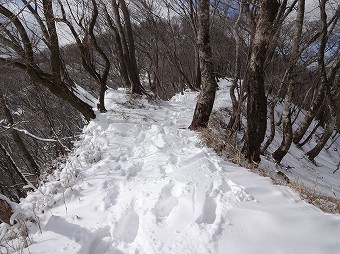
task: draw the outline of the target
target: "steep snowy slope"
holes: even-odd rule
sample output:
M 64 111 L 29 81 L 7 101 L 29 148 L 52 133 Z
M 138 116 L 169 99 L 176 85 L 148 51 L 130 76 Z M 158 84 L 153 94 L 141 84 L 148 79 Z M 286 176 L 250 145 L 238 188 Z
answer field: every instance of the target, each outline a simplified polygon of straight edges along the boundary
M 185 128 L 190 124 L 197 93 L 187 93 L 175 96 L 170 102 L 151 103 L 140 99 L 129 102 L 123 91 L 109 91 L 107 98 L 108 113 L 100 115 L 85 128 L 83 139 L 77 143 L 77 147 L 60 171 L 35 193 L 31 193 L 21 204 L 17 214 L 21 216 L 31 216 L 36 222 L 28 222 L 30 244 L 22 253 L 108 254 L 121 253 L 147 254 L 220 253 L 246 254 L 253 253 L 269 254 L 278 253 L 338 254 L 340 249 L 340 216 L 323 213 L 316 208 L 300 200 L 299 196 L 286 187 L 273 185 L 269 180 L 230 163 L 217 156 L 213 151 L 200 145 L 197 134 Z M 10 253 L 15 242 L 8 241 L 4 244 Z M 2 226 L 0 233 L 8 235 L 7 227 Z M 225 91 L 220 90 L 218 94 L 225 95 Z M 224 96 L 219 99 L 226 103 Z

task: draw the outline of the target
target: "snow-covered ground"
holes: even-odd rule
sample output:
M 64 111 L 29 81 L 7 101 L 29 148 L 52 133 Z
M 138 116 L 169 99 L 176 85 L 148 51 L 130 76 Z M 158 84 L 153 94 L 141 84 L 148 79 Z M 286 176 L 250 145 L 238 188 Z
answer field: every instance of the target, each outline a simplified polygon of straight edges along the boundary
M 274 186 L 269 179 L 258 176 L 217 156 L 212 150 L 202 146 L 196 133 L 186 129 L 191 120 L 197 94 L 188 92 L 183 95 L 177 95 L 169 102 L 150 103 L 144 99 L 131 100 L 121 91 L 111 91 L 107 94 L 107 114 L 101 114 L 85 128 L 83 138 L 76 144 L 76 148 L 61 169 L 44 185 L 36 192 L 31 194 L 21 203 L 16 215 L 20 218 L 31 217 L 32 221 L 24 223 L 29 229 L 30 245 L 21 253 L 110 254 L 126 253 L 141 254 L 179 254 L 188 253 L 279 254 L 301 253 L 316 254 L 338 254 L 340 249 L 340 216 L 327 214 L 301 200 L 298 195 L 285 186 Z M 222 89 L 218 91 L 216 107 L 229 104 L 226 90 Z M 1 225 L 0 232 L 2 237 L 12 231 L 7 226 Z M 2 243 L 11 252 L 15 241 L 8 240 Z M 220 86 L 225 89 L 226 81 Z M 6 253 L 4 246 L 0 252 Z

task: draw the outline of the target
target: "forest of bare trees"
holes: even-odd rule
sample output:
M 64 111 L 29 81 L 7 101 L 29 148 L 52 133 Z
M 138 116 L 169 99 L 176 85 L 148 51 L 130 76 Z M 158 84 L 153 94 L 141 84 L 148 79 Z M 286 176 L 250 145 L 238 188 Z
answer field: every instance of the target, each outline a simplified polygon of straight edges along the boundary
M 26 192 L 36 188 L 46 173 L 50 173 L 64 155 L 72 149 L 72 141 L 76 140 L 84 124 L 96 117 L 92 104 L 82 96 L 83 90 L 99 99 L 96 106 L 101 114 L 106 112 L 104 99 L 107 88 L 125 87 L 132 93 L 138 95 L 156 96 L 164 100 L 170 99 L 174 94 L 187 90 L 200 91 L 191 129 L 207 128 L 219 77 L 231 78 L 230 96 L 233 102 L 227 128 L 231 135 L 242 135 L 242 151 L 248 161 L 258 163 L 261 155 L 266 154 L 277 132 L 282 132 L 283 139 L 271 157 L 279 163 L 288 152 L 293 143 L 302 148 L 317 130 L 322 131 L 317 143 L 306 155 L 313 161 L 329 139 L 339 131 L 340 111 L 337 102 L 340 98 L 340 6 L 337 0 L 214 0 L 136 0 L 132 1 L 118 0 L 105 1 L 99 0 L 0 0 L 0 193 L 15 201 L 25 196 Z M 278 104 L 283 106 L 279 117 L 274 113 Z M 311 126 L 314 119 L 319 124 Z

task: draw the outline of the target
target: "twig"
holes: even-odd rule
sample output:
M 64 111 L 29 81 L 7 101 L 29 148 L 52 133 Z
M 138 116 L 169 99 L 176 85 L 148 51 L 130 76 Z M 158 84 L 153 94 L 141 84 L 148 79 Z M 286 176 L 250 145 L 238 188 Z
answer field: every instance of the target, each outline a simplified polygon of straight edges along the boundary
M 333 175 L 336 171 L 338 171 L 340 167 L 340 160 L 337 166 L 336 170 L 333 171 Z

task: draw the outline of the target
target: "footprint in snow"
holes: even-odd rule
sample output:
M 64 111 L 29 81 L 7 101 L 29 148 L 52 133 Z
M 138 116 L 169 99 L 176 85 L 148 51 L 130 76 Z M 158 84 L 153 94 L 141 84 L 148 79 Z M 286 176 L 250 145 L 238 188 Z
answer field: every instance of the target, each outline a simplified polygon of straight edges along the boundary
M 161 222 L 166 218 L 167 218 L 175 206 L 176 207 L 178 204 L 178 200 L 176 197 L 177 195 L 177 197 L 181 195 L 182 189 L 179 185 L 176 186 L 171 180 L 167 185 L 162 188 L 159 198 L 154 208 L 154 212 L 156 216 L 157 222 Z
M 106 210 L 111 207 L 115 205 L 116 205 L 118 196 L 119 196 L 120 191 L 120 187 L 119 184 L 106 184 L 106 191 L 107 189 L 104 199 L 104 205 L 103 210 Z
M 206 192 L 203 206 L 201 214 L 196 220 L 196 223 L 200 224 L 205 223 L 207 224 L 211 224 L 215 223 L 217 215 L 216 214 L 217 206 L 217 202 L 220 202 L 220 198 L 218 198 L 218 196 L 223 197 L 225 193 L 229 193 L 233 190 L 229 183 L 223 179 L 219 179 L 212 182 L 209 189 Z M 227 203 L 229 201 L 227 200 L 223 200 Z
M 117 242 L 132 243 L 135 239 L 137 235 L 139 227 L 139 217 L 137 213 L 132 209 L 134 208 L 129 208 L 120 218 L 116 224 L 115 224 L 111 233 L 113 239 Z
M 215 189 L 213 189 L 213 183 L 210 188 L 206 193 L 206 197 L 205 198 L 203 207 L 201 215 L 196 219 L 196 223 L 200 224 L 204 223 L 208 224 L 212 224 L 215 222 L 216 218 L 216 212 L 217 204 L 215 200 L 214 199 L 217 195 L 217 190 Z

